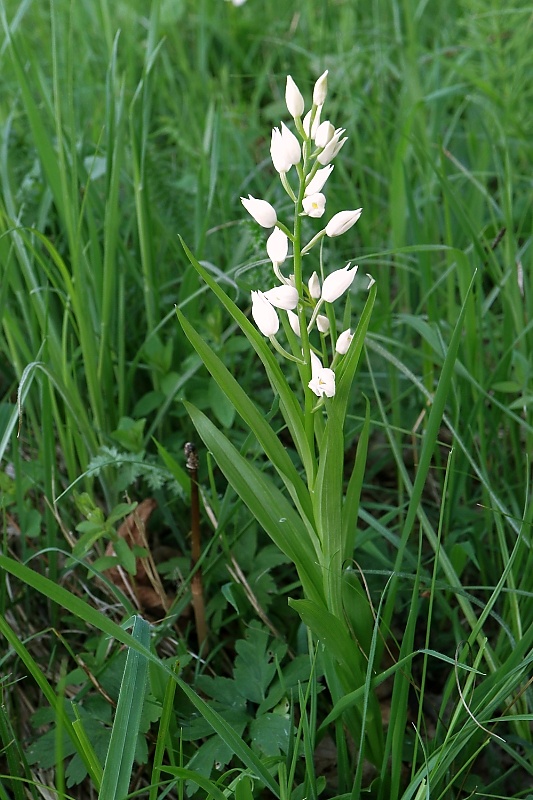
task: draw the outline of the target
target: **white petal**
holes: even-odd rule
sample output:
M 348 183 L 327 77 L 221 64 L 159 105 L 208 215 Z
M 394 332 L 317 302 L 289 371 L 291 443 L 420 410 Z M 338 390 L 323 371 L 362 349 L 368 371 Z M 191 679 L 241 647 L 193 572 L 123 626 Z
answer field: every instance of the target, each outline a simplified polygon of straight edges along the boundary
M 295 287 L 288 285 L 283 285 L 272 288 L 263 294 L 269 302 L 275 307 L 287 310 L 293 310 L 297 306 L 299 298 L 298 292 Z
M 315 193 L 315 194 L 304 197 L 302 204 L 303 210 L 307 215 L 313 218 L 319 218 L 324 214 L 326 199 L 322 193 Z
M 328 318 L 324 315 L 318 314 L 316 320 L 317 329 L 318 329 L 320 333 L 326 333 L 330 327 L 330 323 Z
M 353 339 L 353 335 L 350 328 L 341 333 L 337 339 L 335 349 L 337 353 L 343 355 L 347 352 Z
M 309 196 L 313 194 L 321 192 L 322 189 L 334 168 L 334 165 L 330 165 L 318 170 L 305 189 L 305 196 Z
M 318 79 L 315 84 L 313 94 L 313 104 L 318 106 L 323 104 L 326 98 L 327 92 L 327 80 L 328 70 L 326 70 Z
M 332 303 L 336 301 L 351 285 L 355 277 L 358 267 L 355 266 L 349 270 L 350 264 L 349 262 L 346 267 L 335 271 L 329 274 L 325 279 L 323 283 L 321 296 L 322 300 Z
M 287 108 L 292 117 L 295 118 L 301 117 L 304 110 L 304 99 L 296 84 L 290 75 L 287 77 L 285 97 Z
M 268 336 L 275 335 L 279 329 L 279 319 L 274 308 L 268 301 L 263 293 L 259 291 L 251 291 L 252 303 L 252 316 L 258 328 L 263 335 Z
M 332 237 L 341 235 L 352 227 L 359 219 L 362 213 L 362 208 L 361 209 L 341 211 L 333 216 L 326 226 L 325 231 L 327 236 Z
M 261 199 L 255 198 L 249 194 L 248 198 L 240 198 L 243 205 L 250 214 L 262 227 L 269 228 L 274 227 L 277 221 L 276 211 L 270 203 Z
M 320 282 L 317 274 L 315 270 L 310 278 L 308 283 L 308 287 L 310 295 L 313 299 L 317 299 L 321 296 L 321 291 Z
M 288 319 L 291 327 L 294 333 L 299 337 L 300 335 L 300 325 L 298 315 L 291 310 L 287 310 Z

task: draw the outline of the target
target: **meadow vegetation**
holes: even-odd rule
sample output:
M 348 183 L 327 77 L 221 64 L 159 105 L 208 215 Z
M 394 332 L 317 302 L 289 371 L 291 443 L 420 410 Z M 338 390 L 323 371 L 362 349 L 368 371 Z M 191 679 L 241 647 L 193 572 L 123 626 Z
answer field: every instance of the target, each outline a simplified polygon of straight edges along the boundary
M 222 0 L 49 0 L 4 0 L 0 5 L 0 511 L 0 798 L 233 798 L 420 800 L 533 797 L 533 555 L 531 490 L 533 443 L 533 13 L 527 5 L 505 8 L 495 0 L 408 0 L 249 1 L 238 7 Z M 328 180 L 326 220 L 341 210 L 364 208 L 358 223 L 340 237 L 325 237 L 321 253 L 328 272 L 358 263 L 359 272 L 337 314 L 338 329 L 358 328 L 357 354 L 337 376 L 345 401 L 344 429 L 330 425 L 337 396 L 300 424 L 299 407 L 312 414 L 299 363 L 285 360 L 251 324 L 250 291 L 273 285 L 265 231 L 252 220 L 238 199 L 249 195 L 269 201 L 286 220 L 293 207 L 270 160 L 270 129 L 290 120 L 284 99 L 289 74 L 308 101 L 323 71 L 328 71 L 327 117 L 349 137 Z M 338 511 L 343 545 L 311 549 L 305 536 L 322 535 Z M 307 241 L 323 224 L 306 216 L 301 223 Z M 193 442 L 199 467 L 187 464 L 183 446 Z M 328 500 L 336 493 L 347 498 L 338 510 Z

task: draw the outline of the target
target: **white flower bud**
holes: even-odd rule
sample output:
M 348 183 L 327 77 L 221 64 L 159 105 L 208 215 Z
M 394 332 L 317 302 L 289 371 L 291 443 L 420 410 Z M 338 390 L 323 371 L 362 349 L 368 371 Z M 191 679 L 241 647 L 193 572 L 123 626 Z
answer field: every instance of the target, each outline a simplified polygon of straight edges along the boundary
M 302 204 L 303 210 L 305 214 L 313 218 L 319 218 L 324 215 L 326 199 L 323 193 L 316 193 L 304 198 Z
M 341 235 L 351 228 L 356 223 L 360 217 L 362 212 L 362 208 L 354 210 L 348 210 L 339 212 L 333 216 L 326 226 L 325 230 L 326 236 L 333 237 Z
M 370 278 L 369 279 L 369 283 L 367 287 L 367 290 L 370 290 L 372 286 L 376 283 L 375 279 L 369 274 L 367 272 L 366 277 Z
M 288 253 L 288 237 L 280 228 L 276 227 L 267 239 L 266 247 L 268 255 L 272 262 L 281 265 L 285 260 Z
M 353 339 L 353 335 L 350 328 L 341 333 L 337 339 L 335 347 L 336 352 L 343 355 L 347 352 Z
M 349 270 L 350 261 L 346 266 L 329 274 L 325 279 L 322 286 L 321 298 L 325 301 L 331 303 L 335 302 L 351 285 L 355 277 L 358 267 L 356 266 Z
M 322 151 L 317 157 L 317 161 L 324 166 L 330 163 L 340 150 L 347 140 L 348 137 L 340 138 L 345 131 L 342 129 L 337 129 L 334 135 L 326 145 Z
M 326 120 L 319 125 L 314 138 L 316 146 L 321 148 L 325 148 L 335 135 L 335 131 L 334 127 L 330 121 Z
M 322 106 L 319 106 L 316 111 L 313 122 L 312 128 L 310 130 L 310 122 L 312 113 L 312 109 L 308 111 L 303 120 L 302 123 L 306 135 L 312 139 L 314 139 L 318 128 L 320 124 L 320 118 L 321 114 Z
M 270 303 L 275 307 L 287 310 L 292 310 L 297 306 L 299 298 L 297 289 L 293 286 L 292 286 L 286 284 L 272 288 L 263 294 Z
M 243 205 L 250 214 L 262 227 L 269 228 L 274 227 L 277 221 L 276 211 L 270 203 L 261 199 L 257 199 L 249 195 L 248 198 L 240 198 Z
M 325 184 L 334 168 L 332 164 L 318 170 L 308 184 L 305 190 L 305 197 L 320 192 Z
M 323 104 L 326 98 L 327 92 L 327 80 L 328 70 L 326 70 L 319 78 L 316 82 L 314 87 L 313 96 L 313 104 L 318 106 Z
M 301 149 L 300 144 L 296 136 L 286 126 L 282 121 L 281 126 L 281 131 L 277 128 L 272 129 L 271 145 L 270 150 L 273 164 L 278 173 L 285 173 L 294 165 L 299 163 L 301 156 Z
M 252 303 L 252 316 L 260 332 L 265 336 L 271 336 L 276 334 L 279 329 L 279 321 L 277 313 L 274 308 L 261 291 L 251 291 Z
M 296 84 L 290 75 L 287 77 L 285 97 L 287 108 L 293 118 L 299 118 L 303 114 L 304 108 L 304 99 Z
M 308 283 L 308 287 L 310 295 L 313 299 L 317 299 L 321 296 L 321 291 L 320 282 L 317 274 L 315 270 L 310 278 Z
M 291 327 L 296 336 L 300 337 L 300 325 L 298 315 L 291 310 L 287 310 L 288 319 Z
M 330 323 L 328 318 L 324 315 L 318 314 L 316 320 L 317 329 L 318 329 L 320 333 L 327 333 L 330 327 Z

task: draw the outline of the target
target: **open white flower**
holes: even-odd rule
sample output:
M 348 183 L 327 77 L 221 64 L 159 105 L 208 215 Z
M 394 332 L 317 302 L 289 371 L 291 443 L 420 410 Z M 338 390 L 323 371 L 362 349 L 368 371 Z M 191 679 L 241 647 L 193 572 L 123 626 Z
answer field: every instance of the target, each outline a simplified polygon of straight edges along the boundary
M 293 286 L 285 284 L 273 288 L 264 293 L 264 297 L 274 306 L 286 310 L 291 310 L 297 307 L 299 297 L 297 289 Z
M 271 144 L 270 151 L 273 164 L 278 173 L 286 173 L 293 165 L 300 163 L 301 153 L 301 149 L 300 144 L 297 138 L 282 121 L 281 123 L 281 131 L 277 128 L 272 129 Z
M 326 199 L 323 193 L 315 193 L 303 198 L 302 205 L 304 213 L 310 217 L 315 218 L 319 218 L 324 215 Z
M 275 226 L 277 221 L 277 215 L 273 206 L 265 200 L 254 198 L 251 194 L 246 198 L 240 198 L 243 205 L 250 214 L 262 227 L 271 228 Z
M 333 216 L 326 226 L 325 230 L 326 236 L 333 237 L 341 235 L 351 228 L 356 223 L 360 217 L 363 209 L 361 208 L 354 210 L 348 210 L 339 212 Z
M 311 362 L 312 378 L 308 385 L 311 390 L 319 397 L 325 396 L 330 398 L 335 395 L 335 372 L 329 368 L 324 368 L 319 358 L 311 350 Z
M 280 228 L 276 227 L 267 239 L 266 247 L 268 256 L 274 264 L 281 265 L 286 259 L 288 252 L 288 237 Z
M 325 278 L 322 286 L 321 299 L 326 302 L 333 303 L 350 287 L 355 277 L 358 267 L 359 266 L 355 266 L 350 269 L 350 261 L 345 267 L 331 273 Z
M 275 335 L 279 329 L 279 319 L 276 311 L 272 305 L 261 291 L 251 291 L 252 305 L 252 316 L 260 332 L 265 336 L 269 337 Z

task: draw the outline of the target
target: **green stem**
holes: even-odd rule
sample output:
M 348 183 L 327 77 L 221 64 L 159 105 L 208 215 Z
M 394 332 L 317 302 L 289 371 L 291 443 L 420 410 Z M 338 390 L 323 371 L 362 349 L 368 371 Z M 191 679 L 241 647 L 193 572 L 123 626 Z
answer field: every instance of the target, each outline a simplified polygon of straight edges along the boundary
M 305 403 L 304 408 L 305 427 L 306 435 L 311 452 L 315 452 L 313 410 L 313 396 L 308 384 L 311 379 L 311 367 L 310 344 L 307 328 L 305 309 L 303 298 L 302 252 L 301 245 L 301 214 L 303 207 L 303 201 L 305 190 L 305 178 L 309 147 L 309 143 L 304 141 L 303 152 L 303 166 L 298 165 L 299 185 L 298 195 L 295 205 L 293 250 L 294 248 L 294 275 L 295 285 L 300 299 L 297 310 L 299 319 L 301 340 L 304 364 L 301 369 Z M 314 476 L 311 477 L 314 483 Z

